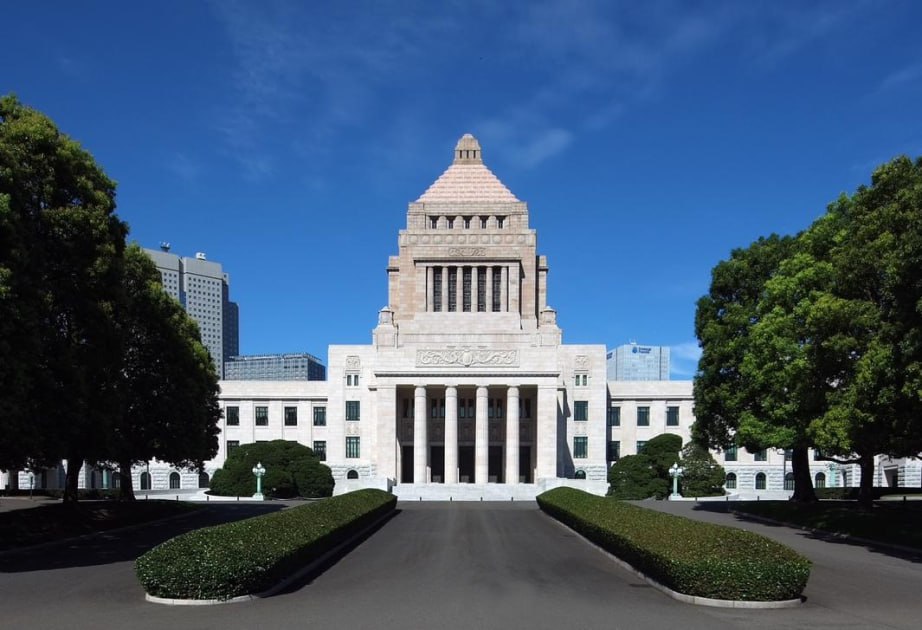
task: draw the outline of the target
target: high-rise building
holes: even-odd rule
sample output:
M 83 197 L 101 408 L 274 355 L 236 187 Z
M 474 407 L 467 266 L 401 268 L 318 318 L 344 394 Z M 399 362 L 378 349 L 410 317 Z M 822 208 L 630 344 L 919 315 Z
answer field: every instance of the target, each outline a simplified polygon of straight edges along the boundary
M 293 380 L 301 380 L 322 381 L 326 379 L 326 369 L 320 359 L 307 353 L 297 353 L 295 354 L 282 354 L 239 356 L 229 356 L 224 365 L 224 380 L 274 380 L 278 381 Z
M 632 343 L 617 347 L 607 353 L 607 379 L 614 381 L 628 381 L 647 380 L 656 381 L 669 380 L 670 370 L 670 348 L 665 346 L 645 346 Z
M 203 343 L 210 353 L 219 377 L 223 377 L 224 356 L 239 354 L 238 306 L 229 300 L 229 275 L 223 272 L 221 264 L 207 260 L 204 253 L 196 253 L 195 258 L 183 257 L 170 253 L 168 244 L 162 244 L 161 250 L 145 249 L 161 273 L 163 285 L 166 291 L 180 302 L 190 317 L 198 323 Z

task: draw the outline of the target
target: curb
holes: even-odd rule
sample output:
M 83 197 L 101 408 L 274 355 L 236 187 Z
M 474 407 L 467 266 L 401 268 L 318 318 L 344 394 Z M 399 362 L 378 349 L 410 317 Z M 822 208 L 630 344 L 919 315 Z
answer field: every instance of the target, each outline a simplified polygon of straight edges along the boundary
M 786 600 L 764 601 L 732 600 L 716 599 L 698 596 L 693 596 L 675 591 L 651 578 L 631 565 L 561 522 L 541 510 L 544 515 L 560 527 L 575 534 L 580 539 L 605 555 L 622 568 L 641 578 L 653 587 L 668 596 L 678 601 L 688 604 L 722 608 L 745 609 L 781 609 L 798 607 L 803 603 L 804 598 Z
M 228 599 L 196 599 L 162 598 L 145 593 L 145 600 L 152 603 L 173 606 L 201 606 L 231 604 L 251 601 L 272 596 L 298 580 L 309 574 L 346 549 L 368 535 L 398 513 L 398 510 L 394 509 L 379 518 L 343 542 L 316 558 L 293 574 L 266 590 L 258 593 L 242 595 Z

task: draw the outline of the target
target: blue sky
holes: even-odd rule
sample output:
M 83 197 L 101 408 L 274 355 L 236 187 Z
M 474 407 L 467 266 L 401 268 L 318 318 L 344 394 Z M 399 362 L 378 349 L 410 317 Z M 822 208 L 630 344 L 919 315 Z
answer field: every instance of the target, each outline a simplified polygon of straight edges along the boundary
M 131 238 L 150 248 L 168 240 L 181 256 L 203 251 L 230 272 L 232 297 L 240 304 L 242 353 L 307 351 L 324 358 L 330 343 L 369 343 L 377 312 L 387 301 L 385 270 L 410 203 L 450 164 L 455 141 L 466 131 L 479 137 L 487 165 L 528 206 L 541 253 L 549 257 L 549 303 L 557 309 L 566 343 L 601 343 L 610 347 L 631 341 L 672 346 L 673 378 L 691 378 L 697 355 L 693 329 L 695 300 L 707 291 L 712 266 L 763 234 L 797 232 L 823 213 L 828 202 L 868 181 L 873 167 L 899 154 L 922 155 L 922 48 L 919 44 L 922 2 L 868 2 L 250 2 L 10 2 L 3 8 L 4 36 L 0 41 L 0 89 L 45 112 L 89 150 L 118 185 L 118 212 L 131 226 Z

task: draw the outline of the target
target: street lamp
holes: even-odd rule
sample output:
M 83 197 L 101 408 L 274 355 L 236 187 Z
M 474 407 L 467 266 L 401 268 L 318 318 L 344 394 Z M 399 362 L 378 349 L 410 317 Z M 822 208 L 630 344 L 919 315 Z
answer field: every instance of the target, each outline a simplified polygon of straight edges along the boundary
M 266 471 L 265 467 L 263 467 L 261 463 L 258 462 L 253 468 L 252 471 L 256 478 L 256 493 L 251 497 L 255 500 L 259 500 L 260 501 L 264 500 L 264 495 L 262 494 L 261 481 L 262 477 L 265 475 Z
M 30 490 L 29 497 L 31 501 L 33 499 L 34 477 L 35 479 L 34 473 L 30 471 L 28 474 L 29 486 L 29 492 Z
M 684 474 L 684 469 L 677 464 L 679 463 L 674 463 L 668 471 L 673 479 L 673 488 L 672 493 L 669 498 L 673 500 L 681 499 L 683 497 L 678 492 L 678 479 Z

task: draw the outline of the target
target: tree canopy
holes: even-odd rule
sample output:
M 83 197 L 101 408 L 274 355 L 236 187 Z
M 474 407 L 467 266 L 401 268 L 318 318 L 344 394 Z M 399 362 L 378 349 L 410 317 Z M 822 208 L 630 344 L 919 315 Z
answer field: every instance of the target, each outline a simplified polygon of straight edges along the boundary
M 239 446 L 229 454 L 222 468 L 216 471 L 211 482 L 211 493 L 225 496 L 249 496 L 255 493 L 257 483 L 251 469 L 260 462 L 266 470 L 262 485 L 264 495 L 273 498 L 304 497 L 327 497 L 332 495 L 334 484 L 331 470 L 321 462 L 309 447 L 281 439 L 268 442 L 244 444 Z

